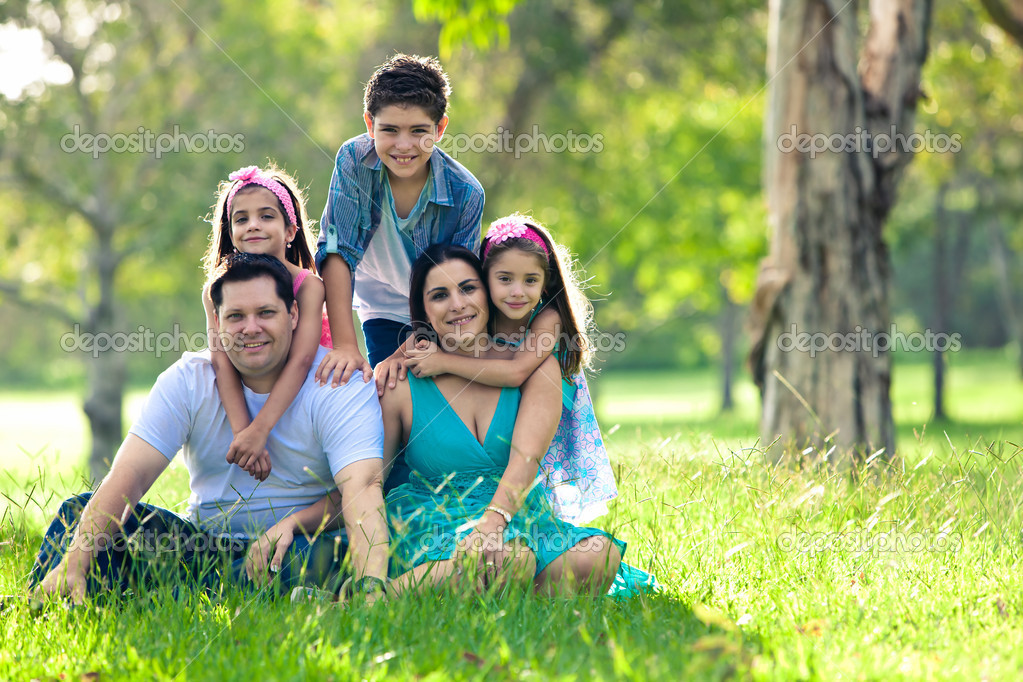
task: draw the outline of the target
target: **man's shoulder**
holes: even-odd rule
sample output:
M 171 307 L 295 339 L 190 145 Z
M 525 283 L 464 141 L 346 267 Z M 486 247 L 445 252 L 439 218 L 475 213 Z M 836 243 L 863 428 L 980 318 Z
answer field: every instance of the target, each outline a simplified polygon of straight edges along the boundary
M 185 351 L 181 357 L 163 371 L 159 376 L 150 393 L 164 393 L 175 391 L 182 393 L 195 393 L 206 390 L 215 391 L 215 373 L 210 356 L 210 350 L 197 352 Z
M 317 381 L 308 381 L 302 388 L 301 395 L 314 402 L 322 405 L 340 408 L 346 405 L 358 405 L 363 403 L 370 397 L 376 400 L 375 381 L 366 382 L 361 371 L 357 369 L 343 386 L 334 387 L 330 381 L 322 387 Z
M 305 382 L 300 391 L 299 395 L 318 404 L 334 406 L 342 406 L 347 403 L 362 403 L 371 392 L 375 399 L 375 381 L 365 382 L 361 370 L 356 370 L 345 385 L 334 388 L 328 378 L 328 383 L 322 386 L 315 379 L 315 374 L 325 355 L 330 351 L 326 348 L 321 346 L 315 356 Z
M 211 377 L 215 376 L 209 349 L 197 352 L 189 351 L 184 352 L 182 356 L 161 373 L 161 377 L 177 375 L 201 375 L 208 372 Z

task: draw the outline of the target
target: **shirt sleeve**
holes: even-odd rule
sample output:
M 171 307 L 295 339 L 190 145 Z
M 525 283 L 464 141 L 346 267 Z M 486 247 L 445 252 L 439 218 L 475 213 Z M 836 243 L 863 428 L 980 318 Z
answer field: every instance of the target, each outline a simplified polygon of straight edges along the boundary
M 182 361 L 178 361 L 160 375 L 148 396 L 140 415 L 129 431 L 160 451 L 168 460 L 172 460 L 187 440 L 191 429 L 192 418 L 188 408 L 190 404 L 186 363 Z
M 344 387 L 332 388 L 329 384 L 315 389 L 323 392 L 320 406 L 315 417 L 314 428 L 316 433 L 320 434 L 321 444 L 333 476 L 353 462 L 371 458 L 382 459 L 383 447 L 383 428 L 382 415 L 375 387 L 375 382 L 364 383 L 360 373 L 356 372 Z
M 360 172 L 355 143 L 347 142 L 339 149 L 332 174 L 326 203 L 320 222 L 320 233 L 315 258 L 318 269 L 328 254 L 338 254 L 344 259 L 353 275 L 364 253 L 364 247 L 360 242 L 360 222 L 362 213 L 361 205 L 371 201 L 370 188 L 360 186 Z
M 455 234 L 452 243 L 463 246 L 475 253 L 479 252 L 481 241 L 481 222 L 484 206 L 485 196 L 482 187 L 476 191 L 471 192 L 463 204 Z

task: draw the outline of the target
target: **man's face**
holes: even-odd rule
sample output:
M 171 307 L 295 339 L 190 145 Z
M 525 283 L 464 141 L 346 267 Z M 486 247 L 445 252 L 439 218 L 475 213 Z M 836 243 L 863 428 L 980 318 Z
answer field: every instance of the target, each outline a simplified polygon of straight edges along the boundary
M 298 321 L 297 304 L 288 310 L 276 292 L 274 281 L 266 276 L 247 281 L 225 283 L 222 289 L 222 301 L 217 318 L 219 331 L 229 359 L 240 374 L 243 382 L 253 390 L 260 393 L 268 393 L 286 363 L 293 333 Z

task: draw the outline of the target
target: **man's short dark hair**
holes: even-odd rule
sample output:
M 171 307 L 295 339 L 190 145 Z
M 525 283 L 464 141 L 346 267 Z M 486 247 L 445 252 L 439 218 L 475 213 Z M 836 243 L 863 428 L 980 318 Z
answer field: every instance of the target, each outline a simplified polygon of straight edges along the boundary
M 270 277 L 274 282 L 277 295 L 284 302 L 286 309 L 290 310 L 294 301 L 293 280 L 286 267 L 277 258 L 262 254 L 251 254 L 238 252 L 228 255 L 214 273 L 214 278 L 210 286 L 210 296 L 215 308 L 219 312 L 223 299 L 223 287 L 226 283 L 251 281 L 259 277 Z
M 383 107 L 394 105 L 401 107 L 418 106 L 424 109 L 436 125 L 446 113 L 450 88 L 448 77 L 438 61 L 432 57 L 421 57 L 416 55 L 396 54 L 377 69 L 366 85 L 364 97 L 364 108 L 373 119 Z

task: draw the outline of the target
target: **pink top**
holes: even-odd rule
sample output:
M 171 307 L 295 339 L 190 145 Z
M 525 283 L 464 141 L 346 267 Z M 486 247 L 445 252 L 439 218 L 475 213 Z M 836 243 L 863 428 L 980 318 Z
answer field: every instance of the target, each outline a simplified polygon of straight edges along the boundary
M 328 348 L 332 348 L 332 341 L 326 308 L 324 304 L 322 320 L 322 325 L 320 345 Z M 311 272 L 303 269 L 293 280 L 294 295 L 297 297 L 299 289 L 306 278 Z

